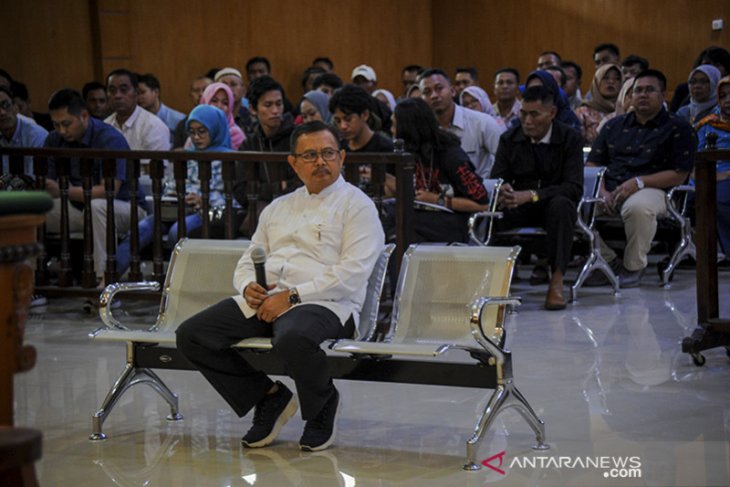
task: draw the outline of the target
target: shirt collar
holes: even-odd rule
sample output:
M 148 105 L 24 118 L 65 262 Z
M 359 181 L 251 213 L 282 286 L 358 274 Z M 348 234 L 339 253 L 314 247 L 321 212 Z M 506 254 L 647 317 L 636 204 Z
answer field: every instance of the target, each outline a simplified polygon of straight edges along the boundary
M 464 108 L 459 105 L 454 104 L 454 113 L 452 121 L 451 120 L 451 125 L 460 129 L 463 129 L 465 125 L 464 120 Z
M 548 144 L 550 143 L 553 129 L 553 125 L 554 123 L 555 122 L 551 123 L 549 128 L 546 134 L 538 141 L 536 141 L 531 138 L 531 142 L 534 144 Z
M 334 182 L 320 191 L 319 193 L 315 194 L 310 193 L 304 185 L 305 194 L 311 197 L 322 199 L 326 198 L 331 194 L 339 190 L 346 184 L 344 179 L 341 174 Z
M 660 111 L 651 119 L 646 122 L 643 126 L 652 127 L 657 127 L 664 123 L 668 116 L 666 109 L 663 106 Z M 642 126 L 638 121 L 636 117 L 636 113 L 632 110 L 627 116 L 628 121 L 631 125 L 635 125 Z
M 131 115 L 122 125 L 122 127 L 127 128 L 127 129 L 132 128 L 136 120 L 140 115 L 141 110 L 144 110 L 138 105 L 137 104 L 134 111 Z M 116 121 L 118 123 L 116 119 L 116 114 L 114 115 L 115 119 L 115 123 Z
M 98 123 L 93 117 L 89 117 L 89 123 L 83 137 L 80 142 L 87 147 L 91 147 L 91 142 L 93 138 L 94 133 L 96 129 L 96 124 Z

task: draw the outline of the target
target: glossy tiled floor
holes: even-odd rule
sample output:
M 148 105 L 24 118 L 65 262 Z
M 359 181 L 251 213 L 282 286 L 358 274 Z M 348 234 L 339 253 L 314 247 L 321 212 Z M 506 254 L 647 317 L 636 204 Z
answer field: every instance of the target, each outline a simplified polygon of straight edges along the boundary
M 167 406 L 149 387 L 129 389 L 104 426 L 109 438 L 102 442 L 88 441 L 91 417 L 124 365 L 124 346 L 92 344 L 86 335 L 99 325 L 95 317 L 81 313 L 81 299 L 51 300 L 47 312 L 28 321 L 26 341 L 38 347 L 38 364 L 32 371 L 16 376 L 16 424 L 42 429 L 45 449 L 36 470 L 42 486 L 387 486 L 392 485 L 459 486 L 498 485 L 581 486 L 615 485 L 684 486 L 730 486 L 730 361 L 722 348 L 706 352 L 707 364 L 699 369 L 680 350 L 680 340 L 691 333 L 696 312 L 693 271 L 679 270 L 671 291 L 654 285 L 655 275 L 645 277 L 645 287 L 624 291 L 618 299 L 600 287 L 583 291 L 579 302 L 563 312 L 544 312 L 540 308 L 545 286 L 531 287 L 521 281 L 512 288 L 526 302 L 512 318 L 507 345 L 513 350 L 516 383 L 546 424 L 550 451 L 533 452 L 534 435 L 513 409 L 501 415 L 479 449 L 479 460 L 506 452 L 488 463 L 505 473 L 486 467 L 476 472 L 462 471 L 465 440 L 472 432 L 475 415 L 483 408 L 491 391 L 425 386 L 338 382 L 343 401 L 336 447 L 317 454 L 301 454 L 296 447 L 303 424 L 298 417 L 286 424 L 278 441 L 269 448 L 252 451 L 242 449 L 238 440 L 250 424 L 250 418 L 238 419 L 197 373 L 176 371 L 159 373 L 179 395 L 184 422 L 166 422 Z M 155 307 L 145 303 L 124 303 L 134 311 L 124 319 L 137 322 L 155 314 Z M 582 464 L 589 461 L 610 462 L 629 461 L 632 473 Z M 730 296 L 730 272 L 721 273 L 721 296 Z M 730 302 L 721 299 L 722 316 L 730 315 Z M 611 478 L 631 474 L 635 478 Z

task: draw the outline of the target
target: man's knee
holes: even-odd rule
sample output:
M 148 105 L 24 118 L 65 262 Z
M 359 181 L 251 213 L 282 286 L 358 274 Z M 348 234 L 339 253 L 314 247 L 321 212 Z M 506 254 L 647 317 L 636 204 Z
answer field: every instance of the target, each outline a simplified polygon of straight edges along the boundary
M 290 357 L 306 353 L 310 353 L 318 348 L 319 344 L 309 336 L 300 328 L 294 327 L 275 334 L 272 340 L 273 352 L 284 357 Z
M 189 346 L 195 343 L 201 343 L 199 338 L 206 328 L 200 325 L 198 321 L 192 318 L 189 318 L 179 325 L 176 331 L 176 344 L 178 349 L 184 352 Z
M 576 204 L 570 199 L 562 195 L 558 195 L 550 199 L 547 210 L 549 215 L 560 216 L 568 216 L 572 217 L 576 215 Z

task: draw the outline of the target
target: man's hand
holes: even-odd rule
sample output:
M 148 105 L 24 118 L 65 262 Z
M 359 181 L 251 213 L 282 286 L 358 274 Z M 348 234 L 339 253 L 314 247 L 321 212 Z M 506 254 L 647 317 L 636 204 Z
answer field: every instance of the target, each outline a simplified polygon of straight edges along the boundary
M 185 203 L 188 205 L 192 206 L 195 210 L 199 210 L 201 208 L 202 202 L 202 198 L 200 195 L 193 193 L 189 193 L 185 195 Z
M 415 200 L 427 203 L 437 204 L 439 196 L 439 194 L 427 191 L 417 190 L 415 194 Z
M 635 193 L 639 190 L 638 185 L 635 178 L 631 178 L 625 181 L 611 192 L 607 199 L 614 212 L 618 213 L 625 200 Z
M 513 209 L 531 201 L 531 196 L 530 191 L 515 191 L 509 183 L 501 184 L 498 200 L 499 206 L 509 209 Z
M 267 292 L 262 286 L 255 282 L 250 282 L 246 287 L 243 292 L 243 296 L 249 306 L 254 309 L 258 309 L 265 300 L 269 298 L 269 296 Z M 273 285 L 269 285 L 269 290 L 273 289 L 277 286 Z
M 278 317 L 292 306 L 289 302 L 289 294 L 288 289 L 268 297 L 257 309 L 257 314 L 258 318 L 265 322 L 270 323 L 274 322 Z

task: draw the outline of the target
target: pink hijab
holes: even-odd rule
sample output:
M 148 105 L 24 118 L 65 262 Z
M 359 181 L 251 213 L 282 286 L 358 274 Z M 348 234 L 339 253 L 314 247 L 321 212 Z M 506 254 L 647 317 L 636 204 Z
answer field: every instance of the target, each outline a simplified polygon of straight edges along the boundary
M 200 104 L 210 104 L 210 101 L 217 92 L 222 90 L 227 94 L 228 100 L 228 109 L 227 120 L 231 138 L 232 150 L 238 150 L 239 146 L 244 142 L 245 136 L 243 132 L 235 123 L 233 116 L 234 97 L 232 91 L 226 84 L 219 82 L 215 82 L 206 87 L 201 96 Z

